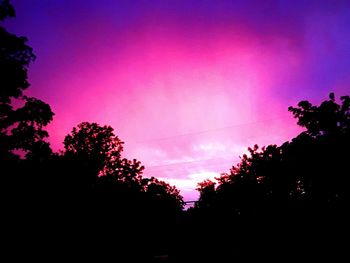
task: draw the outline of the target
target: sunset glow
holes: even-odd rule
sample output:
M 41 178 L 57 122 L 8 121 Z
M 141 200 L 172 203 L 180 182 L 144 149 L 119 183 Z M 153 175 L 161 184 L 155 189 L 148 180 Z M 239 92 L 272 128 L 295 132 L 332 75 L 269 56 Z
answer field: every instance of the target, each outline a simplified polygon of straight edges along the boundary
M 239 161 L 239 156 L 245 153 L 248 146 L 281 143 L 292 138 L 302 130 L 286 109 L 303 99 L 318 102 L 325 98 L 331 90 L 340 95 L 349 93 L 350 53 L 350 4 L 346 1 L 310 1 L 306 4 L 298 3 L 279 5 L 279 1 L 70 1 L 37 1 L 13 0 L 18 18 L 5 22 L 9 29 L 20 35 L 27 35 L 38 58 L 29 70 L 31 88 L 29 93 L 49 103 L 55 113 L 54 121 L 49 126 L 50 142 L 54 150 L 63 149 L 62 139 L 76 124 L 85 121 L 111 125 L 117 134 L 125 143 L 125 155 L 129 158 L 137 158 L 146 166 L 145 175 L 157 177 L 177 186 L 187 201 L 197 198 L 196 183 L 208 178 L 214 179 Z

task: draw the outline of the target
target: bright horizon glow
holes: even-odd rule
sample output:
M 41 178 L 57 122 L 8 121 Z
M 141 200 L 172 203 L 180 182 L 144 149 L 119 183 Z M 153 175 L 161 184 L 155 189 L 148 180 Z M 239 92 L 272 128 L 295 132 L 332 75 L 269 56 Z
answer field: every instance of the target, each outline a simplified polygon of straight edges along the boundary
M 239 156 L 246 152 L 247 147 L 254 145 L 280 144 L 296 136 L 301 130 L 287 110 L 288 106 L 295 105 L 301 100 L 307 99 L 316 102 L 326 98 L 329 92 L 333 91 L 338 95 L 349 93 L 350 53 L 350 18 L 349 3 L 329 1 L 309 1 L 308 5 L 292 1 L 186 1 L 102 1 L 61 1 L 13 0 L 18 18 L 6 22 L 9 29 L 19 34 L 28 36 L 38 58 L 31 66 L 29 74 L 32 86 L 28 93 L 49 103 L 55 113 L 54 121 L 49 127 L 50 141 L 54 150 L 62 149 L 63 138 L 79 123 L 85 121 L 111 125 L 120 139 L 125 142 L 125 157 L 138 159 L 146 166 L 145 175 L 160 178 L 176 185 L 186 200 L 192 200 L 198 196 L 194 189 L 199 181 L 218 176 L 239 161 Z

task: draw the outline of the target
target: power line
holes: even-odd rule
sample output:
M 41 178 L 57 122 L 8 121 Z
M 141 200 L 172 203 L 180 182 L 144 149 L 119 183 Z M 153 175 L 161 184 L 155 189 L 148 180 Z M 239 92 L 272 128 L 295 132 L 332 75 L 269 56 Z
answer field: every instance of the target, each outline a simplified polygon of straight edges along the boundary
M 284 118 L 287 115 L 284 115 L 280 114 L 282 115 L 277 115 L 276 117 L 268 119 L 255 121 L 253 122 L 237 124 L 216 128 L 204 130 L 193 132 L 186 133 L 180 134 L 164 137 L 152 139 L 141 141 L 135 141 L 136 144 L 142 144 L 150 142 L 158 141 L 162 141 L 172 139 L 174 138 L 187 136 L 192 135 L 202 134 L 211 132 L 215 132 L 228 129 L 237 128 L 237 127 L 253 125 L 258 123 L 262 123 L 271 121 Z
M 191 164 L 204 162 L 211 161 L 219 161 L 221 165 L 222 164 L 225 164 L 229 162 L 234 162 L 233 157 L 231 161 L 225 158 L 220 158 L 214 157 L 216 158 L 201 159 L 189 161 L 179 162 L 169 163 L 160 165 L 146 166 L 145 166 L 147 170 L 150 169 L 159 168 L 163 168 L 164 166 L 168 170 L 178 170 L 180 166 L 188 164 Z M 216 166 L 220 164 L 217 163 L 218 162 L 211 164 L 202 164 L 201 167 L 212 166 L 212 165 Z M 221 128 L 209 130 L 211 131 L 228 128 L 229 127 L 234 127 L 232 126 L 229 126 Z M 234 126 L 250 125 L 251 123 L 249 124 L 244 124 L 236 125 Z M 197 133 L 203 133 L 209 131 L 208 129 L 207 131 L 199 132 Z M 270 120 L 278 119 L 281 118 L 280 116 L 279 118 L 269 119 Z M 171 168 L 173 166 L 177 166 L 176 169 Z M 171 137 L 166 137 L 169 138 L 173 138 L 178 136 L 173 136 Z M 256 121 L 258 122 L 253 122 L 255 123 L 262 122 L 264 121 Z M 255 138 L 255 136 L 248 138 L 250 139 Z M 186 169 L 192 167 L 185 166 Z M 181 135 L 177 135 L 180 136 L 185 136 L 185 134 Z M 195 133 L 190 133 L 193 134 Z M 226 160 L 228 161 L 223 161 Z M 171 167 L 169 168 L 166 167 Z
M 219 161 L 220 159 L 221 161 L 225 158 L 211 158 L 207 159 L 202 159 L 190 161 L 180 162 L 172 163 L 161 165 L 149 166 L 145 166 L 146 170 L 148 168 L 154 168 L 163 167 L 174 166 L 180 164 L 190 164 L 194 163 L 210 161 L 217 160 Z
M 151 173 L 149 174 L 156 173 L 179 172 L 182 171 L 188 174 L 189 173 L 193 170 L 193 171 L 197 171 L 198 169 L 203 170 L 208 170 L 206 169 L 214 170 L 212 169 L 219 170 L 221 171 L 217 173 L 223 173 L 228 171 L 236 164 L 232 162 L 229 163 L 215 163 L 205 164 L 198 166 L 182 166 L 166 168 L 167 167 L 162 167 L 162 169 L 158 170 L 148 170 L 146 167 L 145 173 Z
M 163 173 L 165 174 L 169 172 L 178 172 L 176 173 L 182 172 L 188 174 L 192 172 L 205 171 L 211 171 L 219 173 L 223 173 L 229 171 L 234 165 L 233 163 L 229 163 L 225 164 L 222 163 L 218 164 L 208 164 L 199 166 L 195 166 L 187 167 L 182 166 L 164 169 L 165 168 L 158 170 L 145 170 L 145 174 Z
M 166 171 L 183 171 L 189 173 L 189 170 L 198 169 L 213 169 L 217 170 L 228 171 L 233 165 L 237 165 L 236 164 L 232 157 L 231 161 L 227 159 L 223 158 L 219 158 L 211 158 L 180 162 L 170 163 L 160 165 L 146 166 L 146 172 L 151 173 L 163 173 Z M 200 131 L 181 134 L 160 138 L 154 139 L 138 142 L 139 144 L 144 143 L 156 141 L 167 140 L 190 135 L 201 134 L 210 132 L 214 132 L 244 126 L 253 125 L 259 123 L 268 122 L 286 117 L 287 116 L 282 114 L 277 117 L 246 123 L 237 124 L 213 129 L 209 129 Z M 256 137 L 254 136 L 249 138 L 251 139 Z M 210 161 L 212 163 L 204 163 Z M 235 161 L 239 162 L 238 160 Z
M 144 141 L 138 143 L 144 143 L 154 141 L 165 140 L 172 139 L 178 137 L 190 135 L 199 134 L 216 131 L 221 130 L 228 129 L 241 126 L 252 125 L 258 123 L 266 122 L 278 119 L 285 117 L 285 115 L 281 115 L 278 117 L 272 118 L 253 122 L 240 124 L 232 125 L 224 127 L 212 129 L 205 130 L 201 131 L 182 134 L 167 137 L 149 140 Z M 185 164 L 189 164 L 205 162 L 209 161 L 220 160 L 222 164 L 227 162 L 222 162 L 222 159 L 226 159 L 224 158 L 209 158 L 207 159 L 202 159 L 190 161 L 180 162 L 170 163 L 161 165 L 145 166 L 147 170 L 150 169 L 168 167 L 181 165 Z M 175 167 L 177 171 L 180 167 Z M 171 169 L 167 168 L 167 170 L 175 170 L 175 169 Z M 217 163 L 215 164 L 208 164 L 211 165 L 218 165 Z M 192 168 L 187 166 L 186 166 L 186 168 Z M 204 167 L 208 165 L 204 164 Z M 253 138 L 255 137 L 251 137 L 249 138 Z M 226 161 L 229 162 L 229 160 Z

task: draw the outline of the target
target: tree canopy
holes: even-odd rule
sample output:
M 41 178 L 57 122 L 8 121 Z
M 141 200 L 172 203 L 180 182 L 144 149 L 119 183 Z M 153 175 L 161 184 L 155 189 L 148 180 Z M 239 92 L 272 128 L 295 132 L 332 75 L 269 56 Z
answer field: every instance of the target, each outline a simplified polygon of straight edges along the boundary
M 299 102 L 297 107 L 289 107 L 288 110 L 292 113 L 294 117 L 298 119 L 298 125 L 306 128 L 309 135 L 314 136 L 320 136 L 328 134 L 332 134 L 334 135 L 340 132 L 340 133 L 349 132 L 350 118 L 349 114 L 350 100 L 349 96 L 340 96 L 341 104 L 339 104 L 336 102 L 334 93 L 329 93 L 329 100 L 325 100 L 318 106 L 313 105 L 307 101 L 303 101 Z
M 295 259 L 306 258 L 321 258 L 332 255 L 344 255 L 345 251 L 340 241 L 342 234 L 347 231 L 349 192 L 347 188 L 349 184 L 348 165 L 350 158 L 349 101 L 349 96 L 342 96 L 338 101 L 332 92 L 328 99 L 317 105 L 302 100 L 296 107 L 289 107 L 289 110 L 305 130 L 291 140 L 280 145 L 254 146 L 248 148 L 248 153 L 242 156 L 239 163 L 233 166 L 227 173 L 223 173 L 214 181 L 206 180 L 198 184 L 199 199 L 194 208 L 188 211 L 191 220 L 187 221 L 187 231 L 196 231 L 196 243 L 205 248 L 207 241 L 211 244 L 211 249 L 217 249 L 220 253 L 210 253 L 201 257 L 202 261 L 211 257 L 219 261 L 256 259 L 254 255 L 260 259 L 279 259 L 286 255 L 295 255 Z M 198 258 L 198 254 L 194 252 L 183 257 Z M 216 246 L 216 242 L 227 240 Z
M 297 120 L 299 125 L 307 129 L 291 141 L 280 146 L 274 145 L 269 145 L 260 149 L 258 145 L 248 149 L 249 154 L 244 154 L 239 163 L 231 168 L 229 173 L 224 173 L 217 180 L 218 186 L 214 188 L 215 183 L 206 181 L 199 184 L 200 197 L 198 205 L 206 205 L 229 201 L 241 213 L 242 206 L 257 209 L 261 206 L 262 201 L 274 200 L 280 202 L 304 199 L 311 201 L 321 201 L 325 204 L 331 202 L 338 202 L 346 198 L 343 186 L 348 182 L 342 171 L 346 171 L 346 160 L 349 156 L 347 150 L 349 146 L 349 120 L 350 113 L 348 96 L 342 96 L 338 105 L 332 92 L 327 100 L 316 106 L 307 101 L 301 101 L 297 107 L 288 107 Z M 209 195 L 211 199 L 203 203 L 203 200 L 207 200 Z
M 348 226 L 349 202 L 350 118 L 350 96 L 342 96 L 338 101 L 333 93 L 318 106 L 304 100 L 288 108 L 304 131 L 294 138 L 280 145 L 253 146 L 240 158 L 240 162 L 214 180 L 205 180 L 198 184 L 199 199 L 193 208 L 185 212 L 183 198 L 177 188 L 154 177 L 144 177 L 145 168 L 140 161 L 123 157 L 124 142 L 117 136 L 111 126 L 85 122 L 79 124 L 64 138 L 64 150 L 55 154 L 46 139 L 49 135 L 45 128 L 53 119 L 54 114 L 48 104 L 38 99 L 26 96 L 25 91 L 29 88 L 28 67 L 36 58 L 26 37 L 18 37 L 0 26 L 0 163 L 2 171 L 0 189 L 5 196 L 3 229 L 11 229 L 7 240 L 15 240 L 14 255 L 19 251 L 27 256 L 26 249 L 39 255 L 48 250 L 53 257 L 77 251 L 77 244 L 81 245 L 86 256 L 98 251 L 99 257 L 107 254 L 123 262 L 163 261 L 182 262 L 193 260 L 205 262 L 209 260 L 213 261 L 250 260 L 255 254 L 261 260 L 266 259 L 271 260 L 273 255 L 292 256 L 297 260 L 306 258 L 301 253 L 306 252 L 313 261 L 318 254 L 320 259 L 328 253 L 333 257 L 338 256 Z M 0 21 L 16 15 L 14 9 L 8 0 L 0 0 Z M 20 159 L 15 153 L 16 149 L 26 154 Z M 18 240 L 26 244 L 21 246 Z
M 52 119 L 54 115 L 49 105 L 39 99 L 27 97 L 22 92 L 29 87 L 28 74 L 28 65 L 35 60 L 35 56 L 31 47 L 27 45 L 28 39 L 25 37 L 19 37 L 8 32 L 4 27 L 0 26 L 0 100 L 0 159 L 11 159 L 15 157 L 13 150 L 22 150 L 28 153 L 35 148 L 37 148 L 37 144 L 43 145 L 45 143 L 47 148 L 48 144 L 43 140 L 48 136 L 47 132 L 43 129 Z M 0 21 L 8 17 L 15 17 L 14 9 L 8 0 L 4 0 L 0 2 Z

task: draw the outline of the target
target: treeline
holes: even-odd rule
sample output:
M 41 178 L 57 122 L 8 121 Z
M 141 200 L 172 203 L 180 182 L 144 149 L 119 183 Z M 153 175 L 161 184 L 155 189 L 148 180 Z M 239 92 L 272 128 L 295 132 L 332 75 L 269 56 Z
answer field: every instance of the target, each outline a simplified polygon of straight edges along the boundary
M 166 254 L 178 227 L 178 220 L 182 213 L 183 199 L 176 188 L 155 178 L 142 178 L 143 167 L 139 161 L 121 158 L 123 148 L 122 143 L 113 133 L 113 129 L 108 126 L 100 126 L 94 123 L 81 123 L 65 139 L 65 150 L 58 154 L 39 151 L 35 153 L 30 151 L 25 159 L 6 160 L 1 162 L 3 192 L 6 196 L 6 201 L 9 224 L 14 226 L 10 234 L 15 243 L 24 238 L 30 250 L 25 252 L 40 255 L 43 249 L 50 259 L 63 255 L 82 253 L 86 256 L 97 251 L 103 257 L 108 255 L 115 259 L 142 260 L 152 260 L 157 254 Z
M 45 128 L 52 120 L 54 115 L 49 105 L 42 101 L 25 95 L 24 91 L 29 87 L 28 76 L 28 66 L 35 58 L 32 48 L 27 45 L 27 38 L 15 36 L 0 26 L 0 147 L 1 191 L 4 197 L 4 229 L 9 231 L 5 242 L 12 250 L 11 257 L 26 255 L 26 261 L 30 255 L 40 256 L 52 260 L 59 256 L 67 257 L 69 252 L 81 257 L 91 255 L 98 251 L 99 256 L 111 255 L 116 259 L 152 259 L 156 255 L 167 254 L 177 227 L 177 220 L 183 209 L 183 199 L 176 188 L 155 178 L 144 178 L 142 175 L 144 168 L 139 161 L 122 158 L 123 143 L 113 132 L 111 126 L 101 126 L 95 123 L 81 123 L 64 138 L 64 151 L 54 154 L 46 140 L 48 134 Z M 0 20 L 14 16 L 15 12 L 8 0 L 2 0 L 0 4 Z
M 257 144 L 252 148 L 248 148 L 249 154 L 244 154 L 239 163 L 231 168 L 229 173 L 223 174 L 217 178 L 217 182 L 207 181 L 200 183 L 198 189 L 201 195 L 196 207 L 198 209 L 225 209 L 226 205 L 234 209 L 234 214 L 242 216 L 249 216 L 269 211 L 271 206 L 275 212 L 275 206 L 286 208 L 294 207 L 301 208 L 301 205 L 324 209 L 343 206 L 348 194 L 348 180 L 347 172 L 349 167 L 350 127 L 350 96 L 341 96 L 341 105 L 337 104 L 333 93 L 331 93 L 328 100 L 322 102 L 320 106 L 314 106 L 307 101 L 301 101 L 296 108 L 290 106 L 289 110 L 298 120 L 299 125 L 307 129 L 290 141 L 286 142 L 280 146 L 270 145 L 260 148 Z
M 25 37 L 18 37 L 0 26 L 0 159 L 4 244 L 12 259 L 19 257 L 52 260 L 102 260 L 109 257 L 120 262 L 148 261 L 159 262 L 185 262 L 189 260 L 222 262 L 259 259 L 298 260 L 315 260 L 330 256 L 334 261 L 339 256 L 346 256 L 346 238 L 348 230 L 350 133 L 350 96 L 343 96 L 337 101 L 333 93 L 319 105 L 313 105 L 305 100 L 289 110 L 305 130 L 295 138 L 281 145 L 253 146 L 229 172 L 212 181 L 206 180 L 198 185 L 200 197 L 194 208 L 184 211 L 184 201 L 179 192 L 175 187 L 157 179 L 143 177 L 144 166 L 137 160 L 123 158 L 123 142 L 115 135 L 112 127 L 84 122 L 74 127 L 64 140 L 64 150 L 55 154 L 46 140 L 48 134 L 45 128 L 52 120 L 54 115 L 49 105 L 40 100 L 23 95 L 29 85 L 27 71 L 35 56 Z M 1 0 L 0 5 L 0 20 L 14 16 L 15 12 L 8 0 Z
M 302 101 L 295 107 L 289 107 L 289 110 L 305 130 L 293 139 L 281 145 L 270 145 L 260 148 L 257 144 L 248 149 L 249 153 L 242 156 L 240 162 L 214 181 L 207 180 L 199 184 L 197 189 L 200 193 L 200 197 L 194 209 L 189 212 L 194 221 L 190 228 L 208 226 L 220 226 L 215 232 L 207 233 L 210 240 L 223 240 L 232 238 L 231 242 L 216 247 L 224 258 L 257 258 L 285 260 L 288 258 L 298 260 L 318 260 L 328 257 L 335 261 L 346 255 L 346 242 L 344 242 L 349 230 L 348 221 L 349 204 L 350 118 L 350 96 L 344 96 L 337 102 L 332 92 L 327 100 L 318 105 L 313 105 L 307 101 Z

